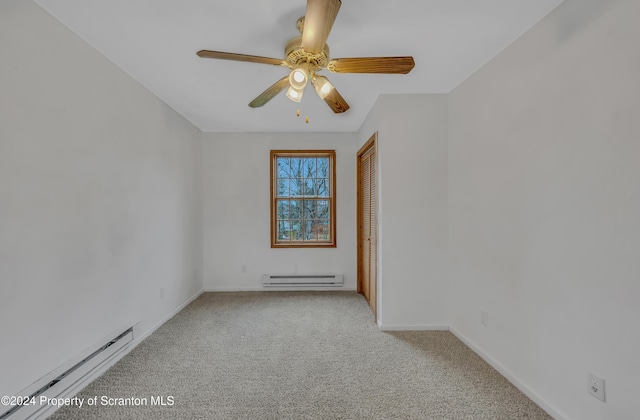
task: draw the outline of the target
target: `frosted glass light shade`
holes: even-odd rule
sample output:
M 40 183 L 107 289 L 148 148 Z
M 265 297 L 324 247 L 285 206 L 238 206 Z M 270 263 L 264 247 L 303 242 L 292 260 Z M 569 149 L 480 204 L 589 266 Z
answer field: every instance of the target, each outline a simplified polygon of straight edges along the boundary
M 286 92 L 286 96 L 291 100 L 295 102 L 300 102 L 303 96 L 304 90 L 302 89 L 297 89 L 292 86 L 290 86 Z
M 289 78 L 290 86 L 295 89 L 302 90 L 306 86 L 308 78 L 307 73 L 302 69 L 298 68 L 293 70 L 290 74 Z
M 334 88 L 327 78 L 323 76 L 317 76 L 311 81 L 317 93 L 321 99 L 325 99 L 327 95 L 329 95 Z

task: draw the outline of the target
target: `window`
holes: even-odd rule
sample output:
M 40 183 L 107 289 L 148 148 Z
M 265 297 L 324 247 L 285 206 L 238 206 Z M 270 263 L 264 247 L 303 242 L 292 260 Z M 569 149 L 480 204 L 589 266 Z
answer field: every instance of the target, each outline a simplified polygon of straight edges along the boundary
M 303 150 L 301 151 L 271 151 L 271 247 L 336 247 L 335 196 L 335 150 Z

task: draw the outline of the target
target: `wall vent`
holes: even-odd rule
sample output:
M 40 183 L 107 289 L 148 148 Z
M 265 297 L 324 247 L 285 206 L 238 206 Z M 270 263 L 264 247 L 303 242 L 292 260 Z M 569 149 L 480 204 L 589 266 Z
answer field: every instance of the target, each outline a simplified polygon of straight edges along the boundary
M 343 287 L 343 275 L 341 274 L 300 275 L 272 275 L 266 274 L 262 276 L 262 285 L 265 287 L 294 287 L 298 286 L 303 287 Z

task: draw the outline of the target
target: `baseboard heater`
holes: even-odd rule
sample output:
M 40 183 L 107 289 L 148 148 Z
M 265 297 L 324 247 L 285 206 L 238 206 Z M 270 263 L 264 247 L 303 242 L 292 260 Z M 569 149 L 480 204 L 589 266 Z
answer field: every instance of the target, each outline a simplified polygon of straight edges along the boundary
M 266 274 L 262 276 L 262 286 L 267 287 L 343 287 L 343 275 L 341 274 L 300 275 L 270 275 Z
M 109 362 L 119 355 L 133 339 L 133 326 L 116 335 L 97 348 L 91 349 L 79 356 L 79 361 L 68 363 L 56 369 L 19 393 L 21 400 L 26 402 L 21 405 L 12 405 L 8 411 L 0 412 L 0 420 L 11 420 L 40 419 L 51 414 L 57 407 L 51 405 L 49 399 L 55 399 L 71 397 L 85 386 L 89 380 L 95 379 L 96 375 L 100 374 L 109 367 Z

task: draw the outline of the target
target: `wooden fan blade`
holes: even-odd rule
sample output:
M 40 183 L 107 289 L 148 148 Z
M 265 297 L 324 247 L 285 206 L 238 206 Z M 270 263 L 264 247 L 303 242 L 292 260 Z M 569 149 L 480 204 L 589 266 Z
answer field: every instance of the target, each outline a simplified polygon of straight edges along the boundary
M 413 69 L 415 65 L 413 57 L 408 56 L 402 57 L 372 57 L 350 58 L 340 58 L 331 60 L 327 65 L 328 70 L 335 73 L 367 73 L 390 74 L 407 74 Z
M 232 53 L 226 52 L 214 51 L 206 50 L 202 50 L 197 52 L 197 56 L 204 58 L 223 59 L 225 60 L 240 61 L 256 63 L 277 65 L 278 66 L 288 66 L 287 62 L 279 59 L 266 57 Z
M 350 107 L 349 105 L 335 88 L 323 99 L 331 109 L 332 109 L 334 113 L 342 113 L 348 110 Z
M 341 5 L 341 0 L 307 0 L 307 5 L 302 36 L 302 46 L 307 52 L 314 53 L 318 53 L 322 52 Z
M 253 108 L 261 107 L 267 103 L 288 86 L 289 86 L 289 76 L 285 76 L 267 89 L 252 101 L 248 105 Z

